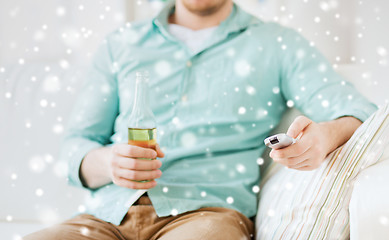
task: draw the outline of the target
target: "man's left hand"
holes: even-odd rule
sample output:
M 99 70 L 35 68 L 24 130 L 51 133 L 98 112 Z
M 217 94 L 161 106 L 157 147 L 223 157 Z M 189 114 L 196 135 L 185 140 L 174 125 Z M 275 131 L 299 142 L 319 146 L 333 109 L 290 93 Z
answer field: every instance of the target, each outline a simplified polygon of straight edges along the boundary
M 300 170 L 312 170 L 318 168 L 332 150 L 333 146 L 327 125 L 314 122 L 305 116 L 298 116 L 290 126 L 286 134 L 292 138 L 296 138 L 300 135 L 301 136 L 296 143 L 285 148 L 276 150 L 274 149 L 270 152 L 270 156 L 274 161 L 284 165 L 289 168 Z

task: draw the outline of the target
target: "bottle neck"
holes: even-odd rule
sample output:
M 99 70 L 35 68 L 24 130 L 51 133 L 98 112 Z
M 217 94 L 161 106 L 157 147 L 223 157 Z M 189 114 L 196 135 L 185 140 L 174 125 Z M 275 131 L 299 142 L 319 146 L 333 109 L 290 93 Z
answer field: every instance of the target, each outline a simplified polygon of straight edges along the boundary
M 132 113 L 139 113 L 140 111 L 144 112 L 149 110 L 149 98 L 148 83 L 146 78 L 142 77 L 137 77 L 136 82 L 135 93 L 135 97 L 132 111 L 134 112 Z

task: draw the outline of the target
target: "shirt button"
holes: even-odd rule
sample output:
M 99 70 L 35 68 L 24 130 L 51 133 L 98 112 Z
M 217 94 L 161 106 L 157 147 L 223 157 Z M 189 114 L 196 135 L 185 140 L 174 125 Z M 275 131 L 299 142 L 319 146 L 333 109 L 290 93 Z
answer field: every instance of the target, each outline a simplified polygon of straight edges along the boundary
M 187 67 L 191 67 L 192 66 L 192 62 L 191 61 L 187 61 L 186 63 Z

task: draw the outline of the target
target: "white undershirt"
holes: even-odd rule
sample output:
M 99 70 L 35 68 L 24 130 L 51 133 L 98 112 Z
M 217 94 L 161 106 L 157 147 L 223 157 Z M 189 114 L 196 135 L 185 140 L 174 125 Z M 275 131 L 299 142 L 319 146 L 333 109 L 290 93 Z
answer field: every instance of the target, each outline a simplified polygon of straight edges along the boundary
M 206 40 L 210 37 L 213 32 L 217 27 L 218 26 L 203 29 L 199 30 L 194 30 L 175 24 L 169 24 L 169 32 L 175 37 L 186 44 L 193 52 L 197 52 L 202 47 Z

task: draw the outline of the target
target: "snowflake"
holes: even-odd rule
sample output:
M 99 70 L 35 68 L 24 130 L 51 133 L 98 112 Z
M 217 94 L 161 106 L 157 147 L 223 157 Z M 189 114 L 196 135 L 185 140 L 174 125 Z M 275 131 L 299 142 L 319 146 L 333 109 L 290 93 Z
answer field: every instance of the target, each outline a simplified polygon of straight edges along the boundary
M 260 157 L 256 160 L 256 163 L 259 165 L 263 165 L 264 163 L 264 159 Z
M 178 125 L 180 123 L 180 119 L 178 117 L 174 117 L 172 120 L 172 122 L 173 124 Z
M 44 191 L 40 188 L 39 188 L 35 190 L 35 194 L 39 197 L 43 195 Z
M 389 221 L 388 217 L 384 216 L 381 216 L 379 220 L 382 225 L 387 226 L 389 225 Z
M 55 124 L 52 129 L 55 134 L 59 134 L 63 133 L 64 129 L 64 126 L 61 124 Z
M 236 170 L 240 173 L 245 173 L 246 171 L 246 167 L 242 164 L 237 164 L 236 166 Z
M 293 188 L 293 184 L 290 182 L 289 182 L 285 184 L 285 187 L 287 190 L 291 190 Z
M 329 107 L 329 101 L 327 100 L 323 100 L 321 103 L 321 105 L 325 108 Z
M 67 60 L 63 59 L 59 61 L 59 64 L 62 69 L 68 69 L 69 67 L 69 62 Z
M 66 13 L 66 9 L 64 7 L 60 6 L 58 8 L 57 6 L 56 12 L 57 16 L 61 17 L 65 15 Z
M 154 67 L 156 73 L 160 75 L 161 77 L 165 77 L 169 75 L 171 72 L 171 64 L 169 62 L 162 60 L 157 62 Z
M 171 211 L 171 215 L 174 216 L 176 216 L 178 214 L 178 210 L 176 209 L 172 209 Z
M 327 65 L 325 63 L 321 63 L 323 64 L 320 64 L 318 68 L 319 72 L 326 72 L 327 70 Z
M 242 59 L 235 62 L 234 69 L 235 72 L 238 76 L 245 77 L 249 74 L 251 70 L 251 66 L 246 60 Z
M 184 51 L 176 51 L 174 54 L 174 58 L 180 60 L 178 59 L 183 59 L 184 55 Z
M 14 219 L 13 218 L 11 215 L 7 215 L 6 218 L 7 221 L 10 222 Z
M 387 52 L 386 48 L 385 48 L 381 46 L 377 48 L 377 54 L 382 57 L 383 57 L 387 56 Z
M 239 107 L 238 112 L 241 116 L 242 115 L 246 113 L 246 108 L 244 107 Z
M 217 130 L 215 127 L 211 127 L 209 130 L 210 135 L 211 134 L 215 134 Z
M 246 88 L 246 92 L 250 95 L 254 95 L 256 93 L 256 89 L 255 88 L 251 86 L 247 86 Z
M 272 91 L 274 94 L 278 94 L 280 92 L 280 88 L 278 87 L 273 87 Z
M 320 17 L 316 16 L 314 19 L 315 24 L 316 23 L 320 23 L 321 20 Z
M 163 187 L 162 190 L 165 194 L 166 193 L 169 191 L 168 187 Z
M 16 173 L 12 173 L 11 175 L 11 179 L 14 180 L 15 180 L 19 177 L 18 176 Z
M 273 217 L 275 215 L 275 211 L 273 209 L 269 209 L 267 213 L 267 214 L 269 217 Z
M 254 185 L 252 188 L 252 190 L 254 193 L 258 193 L 260 191 L 260 187 L 258 185 Z
M 235 124 L 234 126 L 235 130 L 236 130 L 241 133 L 244 133 L 245 132 L 245 128 L 240 124 Z
M 43 223 L 44 224 L 48 225 L 52 225 L 54 223 L 58 222 L 60 218 L 59 217 L 56 210 L 48 207 L 46 208 L 45 208 L 38 213 L 39 214 L 38 217 L 39 221 Z
M 33 37 L 34 41 L 39 42 L 44 41 L 46 37 L 46 33 L 45 32 L 41 30 L 38 30 L 34 32 Z
M 44 91 L 50 93 L 54 93 L 60 90 L 60 81 L 58 77 L 53 75 L 48 75 L 43 82 L 42 86 Z M 47 101 L 43 99 L 43 100 L 41 100 L 41 106 L 44 107 L 42 104 L 42 101 L 44 105 L 46 102 L 46 107 L 47 105 Z
M 86 207 L 83 205 L 79 205 L 78 208 L 78 212 L 83 213 L 86 211 Z
M 229 204 L 233 204 L 234 200 L 234 198 L 230 196 L 228 198 L 227 196 L 226 202 Z
M 324 11 L 328 11 L 330 8 L 330 6 L 327 2 L 323 1 L 321 2 L 320 3 L 320 8 Z
M 43 107 L 47 107 L 48 103 L 49 102 L 45 99 L 41 99 L 40 102 L 40 106 Z
M 371 73 L 370 72 L 366 72 L 362 74 L 362 78 L 366 79 L 370 79 L 371 77 Z
M 286 103 L 289 108 L 291 108 L 295 105 L 294 104 L 293 100 L 288 100 L 287 103 Z
M 22 58 L 21 57 L 18 61 L 20 65 L 21 65 L 25 64 L 25 60 Z
M 10 92 L 6 92 L 5 94 L 5 98 L 9 98 L 8 99 L 12 97 L 12 94 Z
M 208 194 L 204 191 L 203 191 L 200 193 L 201 197 L 206 197 L 207 195 Z
M 234 57 L 236 53 L 235 49 L 234 48 L 231 48 L 227 49 L 227 53 L 226 51 L 227 56 L 232 57 Z
M 89 236 L 90 232 L 90 230 L 86 227 L 81 227 L 80 229 L 80 233 L 85 236 Z
M 68 172 L 68 167 L 67 162 L 63 161 L 59 161 L 57 162 L 56 162 L 53 168 L 53 171 L 56 176 L 62 178 L 66 177 Z
M 42 172 L 46 168 L 46 164 L 44 160 L 41 156 L 33 156 L 29 161 L 29 165 L 31 170 L 34 172 L 38 173 Z
M 192 192 L 188 191 L 185 192 L 185 197 L 187 198 L 191 198 L 192 196 Z
M 304 58 L 306 54 L 304 50 L 305 49 L 299 49 L 298 51 L 297 49 L 296 55 L 298 59 L 300 59 Z
M 187 132 L 183 133 L 180 139 L 181 139 L 181 145 L 184 147 L 191 147 L 195 146 L 197 142 L 197 138 L 195 134 L 192 132 Z

